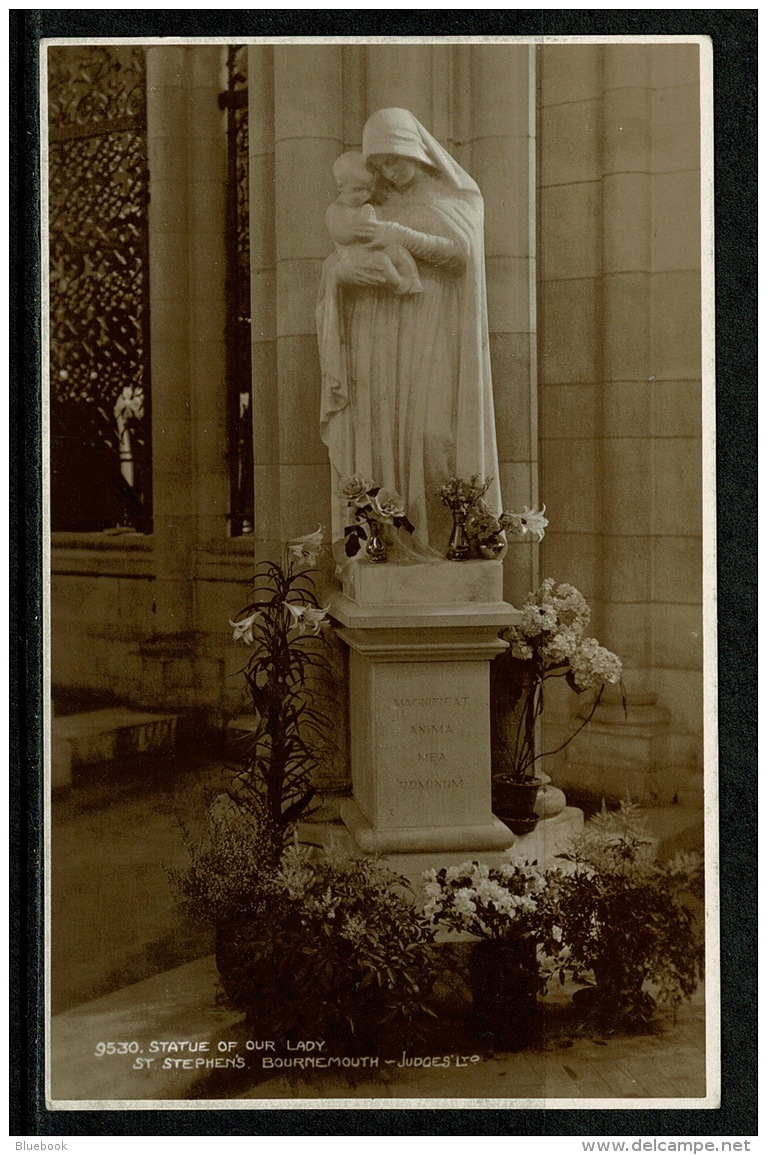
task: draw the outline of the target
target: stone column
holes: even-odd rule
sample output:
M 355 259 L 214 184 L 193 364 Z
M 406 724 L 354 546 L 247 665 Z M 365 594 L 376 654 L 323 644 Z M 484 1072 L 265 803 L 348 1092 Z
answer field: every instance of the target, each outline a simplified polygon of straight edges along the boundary
M 676 690 L 659 696 L 659 667 L 672 660 L 682 666 L 699 662 L 694 640 L 699 629 L 699 585 L 700 563 L 691 544 L 676 545 L 675 534 L 694 538 L 699 532 L 699 444 L 695 440 L 700 408 L 699 196 L 696 53 L 693 46 L 623 45 L 544 47 L 543 222 L 544 270 L 544 351 L 546 466 L 557 522 L 545 553 L 559 562 L 557 575 L 582 587 L 594 609 L 594 632 L 622 657 L 629 710 L 625 716 L 616 690 L 608 693 L 593 722 L 568 749 L 566 780 L 650 801 L 693 797 L 690 739 L 674 721 Z M 549 746 L 574 727 L 570 718 L 561 731 L 550 730 Z
M 226 456 L 226 387 L 224 333 L 224 204 L 226 172 L 224 120 L 218 106 L 222 51 L 219 46 L 154 46 L 147 49 L 147 129 L 150 178 L 149 218 L 154 527 L 156 629 L 154 640 L 140 648 L 144 666 L 143 691 L 157 705 L 175 707 L 196 705 L 194 664 L 199 642 L 194 599 L 197 549 L 203 544 L 226 536 L 228 503 Z
M 397 44 L 381 44 L 368 46 L 366 54 L 366 99 L 367 107 L 366 116 L 379 109 L 389 107 L 399 107 L 408 109 L 426 126 L 431 128 L 433 91 L 432 59 L 434 47 L 401 43 Z
M 188 49 L 176 46 L 147 48 L 147 138 L 150 181 L 149 229 L 150 276 L 150 311 L 152 399 L 154 548 L 157 570 L 155 605 L 157 634 L 166 634 L 189 628 L 192 616 L 191 558 L 195 543 L 194 505 L 190 506 L 192 424 L 189 388 L 190 362 L 189 323 L 190 297 L 190 260 L 188 162 L 189 132 Z
M 505 508 L 516 510 L 538 503 L 536 316 L 535 204 L 535 49 L 528 45 L 473 45 L 453 52 L 469 53 L 468 74 L 459 90 L 456 132 L 463 127 L 467 169 L 480 185 L 485 203 L 485 245 L 490 343 L 501 487 Z M 537 547 L 513 543 L 506 560 L 506 597 L 516 605 L 538 584 Z M 456 66 L 457 75 L 464 77 L 465 64 Z
M 319 436 L 320 387 L 321 381 L 315 319 L 315 308 L 322 263 L 333 247 L 324 225 L 325 208 L 336 195 L 331 166 L 343 148 L 343 122 L 342 47 L 333 45 L 274 46 L 274 110 L 276 262 L 276 336 L 279 391 L 277 400 L 280 476 L 280 527 L 282 539 L 311 531 L 319 524 L 330 525 L 330 472 L 326 449 Z
M 278 556 L 280 545 L 280 497 L 279 394 L 277 370 L 276 323 L 275 190 L 273 46 L 252 44 L 248 49 L 248 103 L 251 299 L 251 340 L 254 479 L 254 532 L 257 560 L 266 556 Z
M 218 95 L 225 85 L 223 47 L 197 45 L 189 50 L 189 100 L 190 120 L 189 175 L 190 407 L 194 433 L 193 452 L 196 499 L 197 542 L 207 543 L 226 537 L 230 498 L 227 462 L 227 439 L 225 311 L 225 286 L 226 268 L 225 235 L 227 156 L 225 112 L 219 108 Z

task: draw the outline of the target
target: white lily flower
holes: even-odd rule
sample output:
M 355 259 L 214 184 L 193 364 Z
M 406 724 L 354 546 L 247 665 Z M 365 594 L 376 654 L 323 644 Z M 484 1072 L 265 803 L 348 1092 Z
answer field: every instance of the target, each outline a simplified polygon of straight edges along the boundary
M 316 565 L 318 556 L 324 540 L 324 527 L 320 525 L 317 531 L 294 540 L 288 543 L 288 552 L 299 561 L 311 567 Z
M 240 641 L 249 645 L 254 643 L 253 632 L 253 626 L 255 622 L 260 615 L 256 611 L 252 615 L 238 622 L 229 621 L 229 625 L 233 628 L 233 640 L 236 642 Z
M 545 503 L 539 511 L 536 506 L 532 509 L 525 506 L 523 512 L 520 516 L 524 532 L 530 532 L 539 541 L 543 540 L 545 533 L 545 529 L 549 524 L 548 520 L 544 516 L 546 508 Z
M 293 626 L 297 628 L 301 635 L 309 631 L 314 635 L 318 635 L 322 626 L 326 623 L 329 605 L 323 608 L 319 608 L 307 605 L 284 602 L 293 619 Z

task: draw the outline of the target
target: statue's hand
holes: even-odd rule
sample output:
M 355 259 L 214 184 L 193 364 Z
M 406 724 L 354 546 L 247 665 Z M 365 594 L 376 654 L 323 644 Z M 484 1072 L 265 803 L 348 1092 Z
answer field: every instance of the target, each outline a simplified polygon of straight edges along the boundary
M 338 278 L 341 283 L 349 285 L 372 286 L 387 284 L 387 276 L 383 269 L 355 266 L 339 268 Z
M 361 223 L 355 231 L 360 242 L 365 243 L 374 248 L 381 248 L 399 243 L 396 224 L 389 222 L 382 222 L 372 221 L 368 223 Z

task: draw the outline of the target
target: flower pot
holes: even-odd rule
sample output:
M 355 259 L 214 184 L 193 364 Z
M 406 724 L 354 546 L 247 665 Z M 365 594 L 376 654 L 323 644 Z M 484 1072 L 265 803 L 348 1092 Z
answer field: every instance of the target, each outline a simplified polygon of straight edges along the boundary
M 537 778 L 528 778 L 521 781 L 512 781 L 500 774 L 492 779 L 492 799 L 493 813 L 498 817 L 516 834 L 521 835 L 530 833 L 536 828 L 539 817 L 535 810 L 540 782 Z
M 538 1018 L 537 992 L 539 987 L 536 945 L 533 940 L 522 938 L 500 941 L 483 941 L 474 945 L 470 959 L 469 970 L 473 1000 L 472 1017 L 474 1031 L 481 1042 L 502 1050 L 518 1050 L 529 1044 L 534 1034 Z
M 217 926 L 215 934 L 215 959 L 221 986 L 229 1002 L 236 1008 L 249 1010 L 259 1002 L 263 980 L 264 954 L 264 938 L 255 925 L 244 919 Z
M 572 998 L 573 1005 L 581 1017 L 604 1029 L 642 1030 L 651 1022 L 656 1006 L 655 999 L 643 989 L 645 977 L 640 970 L 622 966 L 611 959 L 610 965 L 595 966 L 594 971 L 595 984 L 574 990 Z

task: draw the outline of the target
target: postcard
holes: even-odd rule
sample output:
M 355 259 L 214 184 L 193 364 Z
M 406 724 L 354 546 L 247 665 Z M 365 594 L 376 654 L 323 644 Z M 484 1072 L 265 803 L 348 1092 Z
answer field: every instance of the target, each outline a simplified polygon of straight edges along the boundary
M 713 257 L 712 48 L 706 36 L 452 37 L 73 38 L 40 42 L 46 601 L 46 1095 L 50 1111 L 174 1109 L 716 1108 L 720 1102 Z

